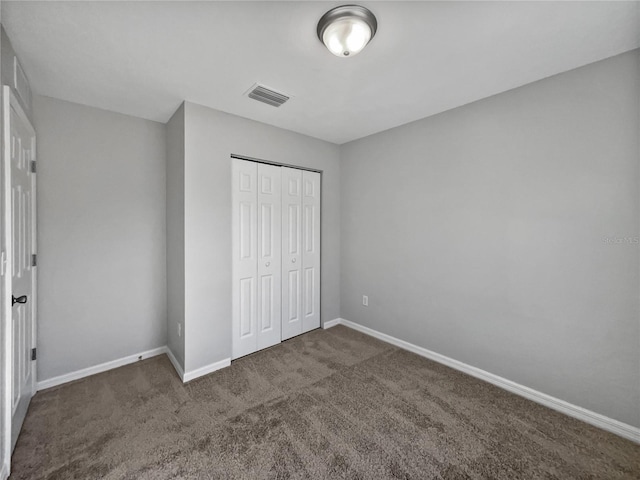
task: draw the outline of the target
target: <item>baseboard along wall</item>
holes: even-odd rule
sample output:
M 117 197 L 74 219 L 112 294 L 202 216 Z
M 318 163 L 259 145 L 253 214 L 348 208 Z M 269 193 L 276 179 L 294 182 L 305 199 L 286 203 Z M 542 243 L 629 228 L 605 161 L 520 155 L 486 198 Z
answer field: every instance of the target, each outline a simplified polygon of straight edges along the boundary
M 154 357 L 162 354 L 166 354 L 174 367 L 181 380 L 185 383 L 231 365 L 231 358 L 224 359 L 218 362 L 187 372 L 185 372 L 170 349 L 166 346 L 156 348 L 104 363 L 48 379 L 36 382 L 36 387 L 37 391 L 61 385 L 76 380 L 134 363 L 138 361 Z
M 8 467 L 6 463 L 3 463 L 0 467 L 0 480 L 7 480 L 9 476 L 9 471 Z
M 223 368 L 229 367 L 231 364 L 231 358 L 227 358 L 211 364 L 188 372 L 185 372 L 182 378 L 184 383 L 185 383 Z
M 338 318 L 337 318 L 323 323 L 323 329 L 327 329 L 337 325 L 340 324 L 342 319 Z
M 186 383 L 195 379 L 231 365 L 231 360 L 229 357 L 222 360 L 188 372 L 186 373 L 171 350 L 167 348 L 167 354 L 178 375 L 183 382 Z
M 164 346 L 149 350 L 125 357 L 97 365 L 72 372 L 48 379 L 37 382 L 36 387 L 38 391 L 64 384 L 76 380 L 100 373 L 145 359 L 167 353 L 168 349 L 165 345 Z
M 402 340 L 342 318 L 338 318 L 324 323 L 323 328 L 327 329 L 339 325 L 343 325 L 424 357 L 485 381 L 513 393 L 577 419 L 640 444 L 640 428 L 622 422 L 546 394 L 491 373 Z
M 174 368 L 180 379 L 184 382 L 184 371 L 182 367 L 173 353 L 170 348 L 167 347 L 167 355 Z

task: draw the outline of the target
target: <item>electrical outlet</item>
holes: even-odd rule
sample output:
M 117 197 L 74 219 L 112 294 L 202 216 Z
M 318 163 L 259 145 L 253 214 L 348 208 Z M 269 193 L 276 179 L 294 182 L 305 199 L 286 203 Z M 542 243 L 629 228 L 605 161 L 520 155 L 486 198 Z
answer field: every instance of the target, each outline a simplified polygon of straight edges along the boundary
M 177 326 L 177 332 L 179 337 L 181 337 L 182 332 L 181 323 L 178 323 Z
M 368 306 L 368 297 L 367 295 L 363 295 L 362 300 L 362 305 L 364 306 Z

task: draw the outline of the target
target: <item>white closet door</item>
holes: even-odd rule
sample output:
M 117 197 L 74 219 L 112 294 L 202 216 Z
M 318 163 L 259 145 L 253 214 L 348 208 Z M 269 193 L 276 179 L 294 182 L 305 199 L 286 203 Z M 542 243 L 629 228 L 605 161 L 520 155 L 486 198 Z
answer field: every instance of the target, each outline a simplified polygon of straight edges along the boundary
M 282 341 L 303 333 L 302 322 L 302 238 L 301 224 L 302 216 L 302 171 L 282 166 L 281 170 L 282 176 Z
M 258 323 L 257 350 L 274 345 L 281 342 L 281 167 L 263 164 L 258 164 L 257 168 L 258 182 L 257 200 L 258 204 L 258 293 L 257 297 L 258 305 Z
M 233 330 L 232 343 L 232 358 L 236 358 L 255 352 L 257 348 L 257 274 L 258 268 L 257 241 L 257 166 L 255 162 L 233 159 L 232 168 L 232 253 L 233 257 L 232 268 L 233 272 L 232 277 L 232 326 Z
M 320 327 L 320 173 L 305 171 L 302 174 L 302 308 L 303 319 L 302 324 L 302 331 L 306 332 Z

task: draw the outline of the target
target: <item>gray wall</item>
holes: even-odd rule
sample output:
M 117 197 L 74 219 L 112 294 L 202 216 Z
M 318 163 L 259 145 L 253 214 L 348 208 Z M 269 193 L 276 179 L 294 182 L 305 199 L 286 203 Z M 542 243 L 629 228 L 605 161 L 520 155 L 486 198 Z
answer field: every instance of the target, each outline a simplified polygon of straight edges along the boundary
M 38 153 L 38 222 L 39 268 L 38 379 L 43 380 L 167 344 L 166 321 L 165 125 L 46 97 L 34 96 L 34 113 Z
M 339 275 L 340 231 L 340 212 L 339 153 L 336 145 L 190 103 L 185 103 L 185 259 L 186 323 L 185 328 L 186 370 L 191 371 L 231 356 L 231 153 L 239 154 L 294 165 L 311 167 L 322 170 L 322 243 L 321 314 L 323 322 L 339 317 L 340 293 Z
M 178 323 L 184 332 L 185 296 L 185 256 L 184 205 L 185 185 L 184 104 L 174 114 L 167 124 L 166 150 L 167 154 L 166 177 L 166 212 L 167 234 L 167 308 L 168 317 L 167 344 L 184 371 L 184 335 L 178 335 Z
M 342 190 L 341 313 L 343 317 L 632 425 L 640 427 L 639 247 L 639 54 L 637 50 L 342 146 Z M 630 237 L 632 243 L 606 243 L 608 237 Z M 369 307 L 362 307 L 362 294 L 369 294 Z

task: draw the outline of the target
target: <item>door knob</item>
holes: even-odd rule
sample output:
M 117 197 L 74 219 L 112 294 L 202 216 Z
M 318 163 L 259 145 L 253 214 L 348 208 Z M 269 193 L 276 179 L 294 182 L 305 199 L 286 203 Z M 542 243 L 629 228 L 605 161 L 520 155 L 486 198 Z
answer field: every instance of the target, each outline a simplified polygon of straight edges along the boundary
M 296 258 L 293 258 L 292 261 L 292 263 L 296 263 Z
M 265 266 L 268 267 L 270 266 L 270 262 L 266 262 Z
M 23 296 L 16 297 L 12 295 L 12 306 L 16 303 L 23 304 L 27 303 L 27 296 L 25 295 L 21 295 Z

